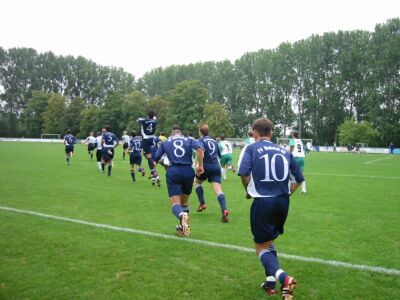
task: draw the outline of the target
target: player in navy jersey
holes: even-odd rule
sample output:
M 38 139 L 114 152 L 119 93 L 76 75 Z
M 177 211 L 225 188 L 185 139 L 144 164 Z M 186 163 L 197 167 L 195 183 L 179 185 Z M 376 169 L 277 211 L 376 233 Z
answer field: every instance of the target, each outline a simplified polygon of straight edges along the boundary
M 256 142 L 247 146 L 240 163 L 238 175 L 241 176 L 242 183 L 246 191 L 246 198 L 253 198 L 250 214 L 250 224 L 255 244 L 256 252 L 265 270 L 267 278 L 262 287 L 267 295 L 276 295 L 275 282 L 277 279 L 281 284 L 282 299 L 292 299 L 293 291 L 296 285 L 295 279 L 282 270 L 279 263 L 275 246 L 274 241 L 284 230 L 284 225 L 288 214 L 289 206 L 289 197 L 301 184 L 304 180 L 303 175 L 292 154 L 284 148 L 279 147 L 271 142 L 273 124 L 269 119 L 260 118 L 256 120 L 253 125 L 254 138 Z
M 102 171 L 104 172 L 105 165 L 108 165 L 108 176 L 111 176 L 112 166 L 112 162 L 114 155 L 114 150 L 118 145 L 119 144 L 118 139 L 115 134 L 111 133 L 110 131 L 110 127 L 106 126 L 103 131 L 102 140 L 101 142 L 102 146 Z
M 142 161 L 142 151 L 141 138 L 138 136 L 136 136 L 136 131 L 132 131 L 130 135 L 130 138 L 128 147 L 128 151 L 130 154 L 130 171 L 131 177 L 134 182 L 136 181 L 135 176 L 135 166 L 137 166 L 137 170 L 142 173 L 142 176 L 145 176 L 145 172 L 144 167 L 143 169 L 141 165 Z
M 155 160 L 155 156 L 160 144 L 161 144 L 161 140 L 159 137 L 155 136 L 152 140 L 151 153 L 151 158 L 154 162 Z M 158 172 L 156 172 L 155 175 L 150 177 L 153 187 L 157 182 L 157 186 L 160 187 L 161 185 L 160 178 Z M 156 164 L 154 167 L 154 170 L 156 170 Z
M 156 171 L 154 162 L 151 156 L 151 148 L 153 143 L 153 139 L 155 136 L 157 124 L 157 121 L 155 116 L 155 112 L 150 110 L 148 113 L 148 117 L 147 119 L 143 118 L 140 118 L 137 120 L 141 126 L 142 144 L 144 154 L 148 162 L 149 170 L 150 168 L 150 173 L 153 178 L 157 178 L 157 173 Z
M 204 194 L 202 183 L 207 179 L 212 185 L 221 209 L 222 215 L 221 222 L 228 222 L 228 218 L 229 212 L 226 205 L 226 199 L 221 187 L 221 170 L 219 160 L 221 156 L 220 150 L 217 143 L 215 139 L 209 137 L 209 128 L 207 124 L 202 124 L 199 129 L 200 138 L 198 140 L 204 151 L 204 173 L 196 176 L 195 181 L 195 190 L 199 200 L 200 205 L 196 211 L 201 212 L 206 209 Z
M 76 138 L 71 134 L 71 130 L 69 129 L 68 128 L 67 133 L 64 137 L 64 139 L 66 158 L 67 164 L 70 165 L 72 156 L 74 151 L 74 146 L 76 142 Z
M 166 173 L 166 177 L 167 187 L 172 209 L 172 213 L 177 217 L 180 223 L 177 227 L 177 231 L 178 235 L 190 235 L 189 217 L 188 198 L 192 191 L 194 176 L 195 178 L 195 173 L 192 167 L 192 149 L 196 150 L 198 157 L 197 175 L 200 175 L 204 172 L 203 167 L 203 151 L 197 140 L 188 139 L 183 136 L 179 126 L 175 125 L 172 130 L 171 136 L 164 142 L 160 146 L 156 154 L 155 161 L 158 162 L 165 153 L 170 163 Z

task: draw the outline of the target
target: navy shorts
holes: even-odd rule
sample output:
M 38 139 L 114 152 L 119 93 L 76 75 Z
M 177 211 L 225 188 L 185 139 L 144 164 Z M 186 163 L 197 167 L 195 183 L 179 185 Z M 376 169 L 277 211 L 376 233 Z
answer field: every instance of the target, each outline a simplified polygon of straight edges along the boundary
M 221 168 L 219 164 L 206 164 L 208 163 L 204 164 L 204 173 L 199 176 L 195 176 L 199 179 L 203 181 L 208 180 L 208 182 L 213 183 L 211 182 L 221 183 Z
M 94 150 L 94 144 L 93 143 L 89 143 L 88 146 L 88 151 L 90 151 Z
M 135 153 L 133 151 L 130 155 L 130 164 L 133 165 L 135 164 L 140 166 L 142 162 L 142 156 L 140 152 L 139 153 Z
M 114 153 L 114 148 L 110 147 L 106 148 L 107 147 L 103 147 L 101 151 L 101 156 L 104 161 L 107 162 L 113 159 Z
M 166 176 L 167 187 L 169 196 L 170 197 L 183 194 L 190 195 L 192 191 L 193 184 L 195 173 L 192 167 L 188 165 L 189 166 L 176 166 L 172 165 L 167 169 Z
M 72 146 L 66 146 L 65 149 L 65 153 L 69 154 L 70 153 L 74 151 L 74 147 Z
M 289 206 L 289 196 L 287 195 L 270 198 L 257 198 L 253 200 L 250 211 L 250 221 L 251 229 L 255 243 L 263 243 L 271 240 L 275 240 L 278 236 L 284 232 L 284 225 L 288 214 Z
M 151 149 L 153 144 L 153 139 L 151 138 L 149 139 L 142 139 L 142 147 L 145 154 L 151 153 Z
M 124 143 L 123 146 L 123 148 L 124 150 L 129 148 L 129 144 L 128 143 Z

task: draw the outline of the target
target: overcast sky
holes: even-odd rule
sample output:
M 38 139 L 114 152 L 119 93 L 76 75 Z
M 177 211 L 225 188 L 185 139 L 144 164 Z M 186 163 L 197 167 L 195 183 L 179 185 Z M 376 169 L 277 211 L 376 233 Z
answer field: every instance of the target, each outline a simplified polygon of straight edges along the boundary
M 226 59 L 233 61 L 245 53 L 265 49 L 275 48 L 281 43 L 287 41 L 292 42 L 329 31 L 362 29 L 372 31 L 376 23 L 384 23 L 388 18 L 400 17 L 400 0 L 394 0 L 249 0 L 76 0 L 0 0 L 0 47 L 6 48 L 19 47 L 32 47 L 40 52 L 51 51 L 58 55 L 81 55 L 103 65 L 121 67 L 139 77 L 154 68 L 168 66 L 174 64 L 186 64 L 204 61 L 220 61 Z

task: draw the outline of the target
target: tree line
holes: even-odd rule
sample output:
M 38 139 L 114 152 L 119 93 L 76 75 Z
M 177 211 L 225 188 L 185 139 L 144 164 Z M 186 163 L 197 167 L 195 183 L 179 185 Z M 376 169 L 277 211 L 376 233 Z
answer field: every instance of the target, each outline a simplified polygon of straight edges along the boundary
M 86 136 L 89 130 L 101 128 L 106 123 L 112 125 L 116 134 L 125 129 L 136 129 L 136 117 L 144 115 L 149 108 L 155 109 L 159 115 L 160 129 L 166 130 L 174 122 L 180 123 L 185 130 L 195 132 L 199 122 L 211 122 L 216 133 L 224 133 L 231 136 L 243 136 L 254 119 L 262 116 L 270 118 L 275 123 L 274 136 L 282 136 L 292 128 L 298 129 L 302 138 L 312 138 L 315 144 L 341 144 L 339 132 L 345 122 L 369 125 L 374 131 L 374 137 L 369 143 L 374 146 L 386 146 L 390 141 L 400 146 L 400 18 L 376 25 L 374 32 L 362 31 L 343 31 L 314 35 L 294 43 L 282 43 L 278 48 L 246 53 L 235 61 L 204 62 L 153 69 L 137 80 L 132 75 L 117 68 L 104 67 L 82 57 L 56 56 L 50 52 L 39 54 L 33 49 L 0 49 L 0 135 L 15 136 L 36 136 L 42 132 L 61 133 L 68 127 L 81 136 Z

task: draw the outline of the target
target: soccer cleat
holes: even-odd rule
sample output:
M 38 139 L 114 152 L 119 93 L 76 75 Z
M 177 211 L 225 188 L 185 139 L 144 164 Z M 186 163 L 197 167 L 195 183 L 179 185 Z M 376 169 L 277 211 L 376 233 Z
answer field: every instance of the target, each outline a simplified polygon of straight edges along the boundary
M 145 175 L 145 170 L 143 167 L 141 170 L 142 177 L 146 176 Z M 140 173 L 140 170 L 139 171 Z
M 178 236 L 183 236 L 184 234 L 183 227 L 181 225 L 177 225 L 176 227 L 176 231 Z
M 189 217 L 188 213 L 184 212 L 181 215 L 181 220 L 180 218 L 182 229 L 183 229 L 183 233 L 185 236 L 189 236 L 190 234 Z
M 270 282 L 266 281 L 261 284 L 261 288 L 264 290 L 266 295 L 269 296 L 276 296 L 277 294 L 277 292 L 275 286 L 275 282 Z
M 203 212 L 201 211 L 206 210 L 207 207 L 206 204 L 202 204 L 204 205 L 200 205 L 197 209 L 197 212 Z
M 284 284 L 281 288 L 281 295 L 283 300 L 289 300 L 293 299 L 293 292 L 296 287 L 297 282 L 295 280 L 292 276 L 286 276 Z
M 221 221 L 225 223 L 227 223 L 229 220 L 229 212 L 228 210 L 224 210 L 222 214 L 222 216 Z
M 160 179 L 158 175 L 156 178 L 156 182 L 159 188 L 160 187 L 161 187 Z
M 152 186 L 155 186 L 156 180 L 155 176 L 154 178 L 153 176 L 151 179 Z

